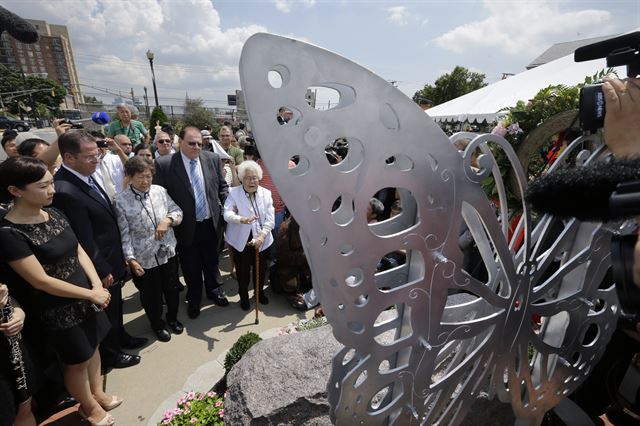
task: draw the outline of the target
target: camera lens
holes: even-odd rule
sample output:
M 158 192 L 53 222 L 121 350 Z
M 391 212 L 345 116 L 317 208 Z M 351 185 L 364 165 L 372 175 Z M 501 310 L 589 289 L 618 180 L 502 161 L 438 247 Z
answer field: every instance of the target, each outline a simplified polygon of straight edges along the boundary
M 580 91 L 579 108 L 580 125 L 582 130 L 594 132 L 604 126 L 605 106 L 604 94 L 602 90 L 602 84 L 585 85 Z

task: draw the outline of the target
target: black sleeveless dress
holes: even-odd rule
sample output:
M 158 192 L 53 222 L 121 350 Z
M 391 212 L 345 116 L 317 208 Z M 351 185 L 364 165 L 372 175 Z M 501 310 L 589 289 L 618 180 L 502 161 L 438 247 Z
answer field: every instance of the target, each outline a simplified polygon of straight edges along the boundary
M 63 363 L 69 365 L 85 362 L 92 356 L 99 344 L 109 331 L 110 324 L 105 313 L 87 300 L 83 300 L 56 296 L 37 290 L 5 264 L 2 277 L 9 287 L 11 293 L 21 304 L 28 318 L 37 319 L 46 334 L 48 343 L 54 348 Z M 36 224 L 16 224 L 4 218 L 0 221 L 0 261 L 9 262 L 34 255 L 48 275 L 78 286 L 90 289 L 91 285 L 79 262 L 77 254 L 78 241 L 64 214 L 55 208 L 45 208 L 50 217 L 47 221 Z

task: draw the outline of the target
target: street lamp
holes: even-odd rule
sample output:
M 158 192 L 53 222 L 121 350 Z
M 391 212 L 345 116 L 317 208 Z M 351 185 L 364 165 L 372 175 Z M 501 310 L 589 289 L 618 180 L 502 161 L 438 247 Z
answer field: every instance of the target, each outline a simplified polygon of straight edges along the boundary
M 157 92 L 154 69 L 153 65 L 154 53 L 149 49 L 146 53 L 146 55 L 149 61 L 151 69 L 152 75 L 152 80 L 154 92 L 155 100 L 156 107 L 159 107 L 158 97 Z

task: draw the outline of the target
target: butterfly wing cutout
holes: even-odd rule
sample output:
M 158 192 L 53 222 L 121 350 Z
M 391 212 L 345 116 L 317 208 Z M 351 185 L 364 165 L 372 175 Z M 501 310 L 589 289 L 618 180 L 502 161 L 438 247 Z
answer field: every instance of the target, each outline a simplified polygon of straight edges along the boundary
M 507 154 L 524 190 L 525 179 L 512 148 L 503 138 L 495 135 L 454 135 L 451 139 L 409 98 L 375 74 L 345 58 L 306 43 L 269 34 L 256 34 L 245 43 L 240 62 L 240 78 L 251 124 L 262 157 L 287 207 L 300 224 L 302 241 L 312 270 L 313 284 L 335 336 L 345 347 L 335 355 L 328 390 L 332 420 L 337 424 L 460 424 L 480 390 L 511 404 L 517 417 L 534 423 L 584 380 L 613 332 L 618 301 L 613 286 L 601 284 L 609 267 L 609 232 L 604 226 L 542 217 L 533 230 L 526 205 L 515 234 L 523 238 L 509 238 L 506 191 L 495 162 L 493 146 Z M 366 214 L 370 198 L 384 188 L 397 188 L 403 212 L 379 223 L 367 223 Z M 340 102 L 328 111 L 315 110 L 304 99 L 308 87 L 327 87 L 340 93 Z M 337 164 L 329 164 L 324 147 L 343 136 L 348 142 L 348 155 Z M 479 272 L 468 267 L 461 239 L 464 234 L 473 242 Z M 490 176 L 497 180 L 498 203 L 491 202 L 479 184 Z M 400 253 L 405 259 L 389 269 L 380 268 L 381 258 Z M 294 112 L 291 120 L 283 126 L 275 119 L 280 106 Z M 462 155 L 451 142 L 467 136 L 475 137 Z M 479 167 L 472 167 L 472 152 L 480 149 Z M 268 73 L 277 73 L 281 84 L 273 84 Z M 577 140 L 565 155 L 582 146 Z M 298 160 L 295 168 L 287 167 L 291 158 Z M 602 150 L 584 155 L 599 156 Z

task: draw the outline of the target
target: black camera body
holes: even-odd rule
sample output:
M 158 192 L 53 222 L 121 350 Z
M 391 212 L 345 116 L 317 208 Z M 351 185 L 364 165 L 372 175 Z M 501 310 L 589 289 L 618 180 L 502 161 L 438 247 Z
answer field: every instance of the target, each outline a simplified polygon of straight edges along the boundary
M 98 148 L 108 148 L 108 144 L 106 140 L 107 139 L 97 139 L 96 142 Z
M 71 125 L 71 129 L 83 129 L 84 127 L 83 123 L 75 122 L 67 118 L 65 118 L 59 123 L 62 124 L 67 124 Z
M 581 62 L 606 57 L 607 67 L 627 66 L 627 77 L 634 77 L 640 74 L 640 31 L 627 34 L 575 49 L 574 58 L 575 62 Z M 598 83 L 584 86 L 580 91 L 579 112 L 580 123 L 582 130 L 594 132 L 603 127 L 606 110 L 602 83 Z

